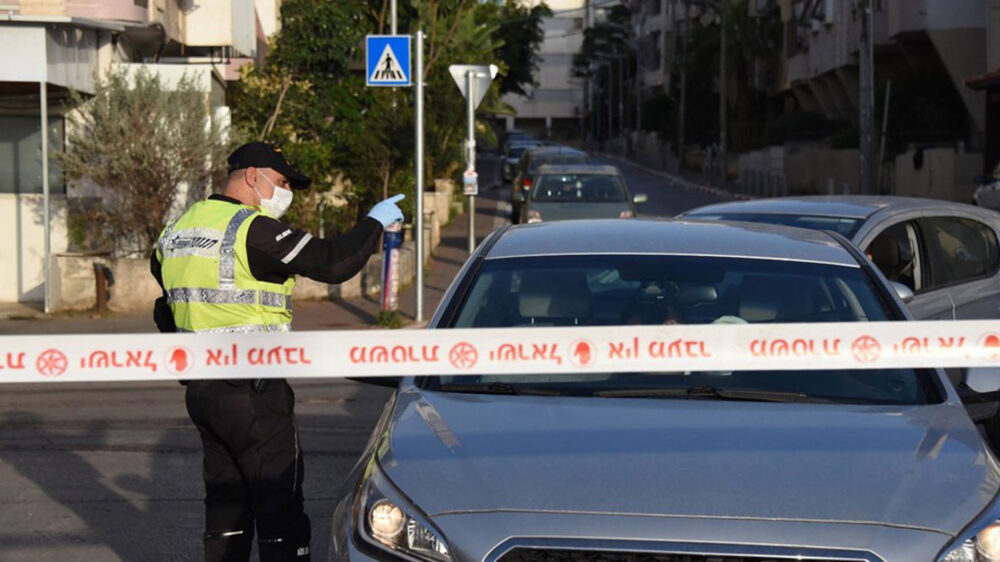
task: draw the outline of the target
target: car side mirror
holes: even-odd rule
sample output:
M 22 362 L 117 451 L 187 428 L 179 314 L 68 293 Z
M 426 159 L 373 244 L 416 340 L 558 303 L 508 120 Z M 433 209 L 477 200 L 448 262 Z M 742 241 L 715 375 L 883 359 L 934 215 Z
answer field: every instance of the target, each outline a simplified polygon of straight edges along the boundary
M 905 304 L 906 304 L 912 301 L 914 297 L 914 291 L 904 284 L 896 281 L 891 281 L 890 284 L 898 298 Z
M 972 368 L 967 368 L 965 385 L 970 389 L 981 394 L 995 393 L 1000 392 L 1000 367 L 976 367 Z
M 514 201 L 518 203 L 522 203 L 526 202 L 526 198 L 524 192 L 520 191 L 518 191 L 513 193 L 512 197 Z
M 632 200 L 634 204 L 639 204 L 646 203 L 648 200 L 648 196 L 645 194 L 637 194 L 633 196 Z

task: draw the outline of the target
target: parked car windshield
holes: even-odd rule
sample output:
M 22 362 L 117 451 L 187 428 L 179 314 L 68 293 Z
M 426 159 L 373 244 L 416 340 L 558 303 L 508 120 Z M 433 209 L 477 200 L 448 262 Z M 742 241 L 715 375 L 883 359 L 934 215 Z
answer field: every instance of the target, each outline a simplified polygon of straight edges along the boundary
M 580 256 L 510 258 L 486 260 L 468 290 L 449 327 L 471 328 L 688 324 L 882 321 L 894 318 L 861 268 L 800 262 L 736 258 L 677 256 L 590 255 Z M 428 389 L 519 394 L 552 393 L 591 396 L 650 396 L 691 398 L 687 391 L 709 392 L 712 398 L 748 399 L 886 404 L 921 404 L 940 399 L 927 371 L 897 370 L 845 370 L 637 373 L 608 372 L 599 374 L 555 375 L 444 376 L 427 379 Z
M 720 220 L 762 223 L 791 226 L 817 230 L 827 230 L 836 232 L 850 239 L 857 231 L 862 223 L 861 219 L 842 217 L 757 213 L 706 213 L 685 215 L 685 218 L 704 220 Z
M 542 202 L 621 202 L 626 201 L 626 194 L 623 184 L 617 176 L 611 175 L 583 174 L 544 174 L 539 177 L 532 191 L 532 200 Z

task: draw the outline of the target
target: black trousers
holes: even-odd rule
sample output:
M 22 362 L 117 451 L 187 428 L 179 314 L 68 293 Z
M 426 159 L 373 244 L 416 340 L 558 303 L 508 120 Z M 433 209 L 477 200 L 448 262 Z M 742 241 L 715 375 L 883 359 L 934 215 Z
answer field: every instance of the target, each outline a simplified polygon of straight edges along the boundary
M 203 475 L 205 486 L 206 529 L 204 540 L 206 562 L 243 562 L 249 560 L 256 527 L 261 562 L 309 562 L 310 522 L 303 508 L 303 463 L 299 447 L 299 437 L 293 410 L 294 394 L 285 380 L 271 380 L 262 392 L 256 391 L 250 381 L 221 381 L 193 381 L 187 384 L 186 401 L 188 413 L 200 433 L 204 451 Z

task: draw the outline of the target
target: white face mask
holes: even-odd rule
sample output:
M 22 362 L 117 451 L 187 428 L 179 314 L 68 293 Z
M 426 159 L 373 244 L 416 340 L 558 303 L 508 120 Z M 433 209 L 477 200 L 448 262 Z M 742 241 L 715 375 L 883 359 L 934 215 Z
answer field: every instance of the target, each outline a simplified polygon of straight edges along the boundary
M 274 187 L 273 193 L 271 197 L 267 199 L 263 198 L 255 188 L 252 188 L 260 199 L 260 208 L 263 213 L 273 218 L 278 219 L 287 211 L 293 200 L 293 193 L 290 189 L 286 189 L 275 185 L 263 174 L 258 174 Z

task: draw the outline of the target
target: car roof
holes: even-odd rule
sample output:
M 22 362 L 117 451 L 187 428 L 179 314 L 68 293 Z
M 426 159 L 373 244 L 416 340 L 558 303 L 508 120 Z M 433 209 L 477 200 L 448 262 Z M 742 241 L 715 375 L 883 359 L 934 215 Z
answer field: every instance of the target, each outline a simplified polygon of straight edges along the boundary
M 594 164 L 578 163 L 576 164 L 542 164 L 538 169 L 536 174 L 579 174 L 602 175 L 620 175 L 619 171 L 615 166 L 599 164 Z
M 949 209 L 962 210 L 975 209 L 968 205 L 941 200 L 894 196 L 877 196 L 845 195 L 843 196 L 817 196 L 783 197 L 714 204 L 687 211 L 681 216 L 690 217 L 702 214 L 753 213 L 822 216 L 865 219 L 880 211 L 896 212 L 927 209 L 945 210 Z
M 533 156 L 548 155 L 554 155 L 561 154 L 587 156 L 587 153 L 570 147 L 554 145 L 541 145 L 543 146 L 533 147 L 529 149 Z
M 604 255 L 608 254 L 693 255 L 823 263 L 844 266 L 859 267 L 858 262 L 849 251 L 830 235 L 825 232 L 766 224 L 652 219 L 600 219 L 544 222 L 511 227 L 502 232 L 488 252 L 486 259 L 560 255 Z

